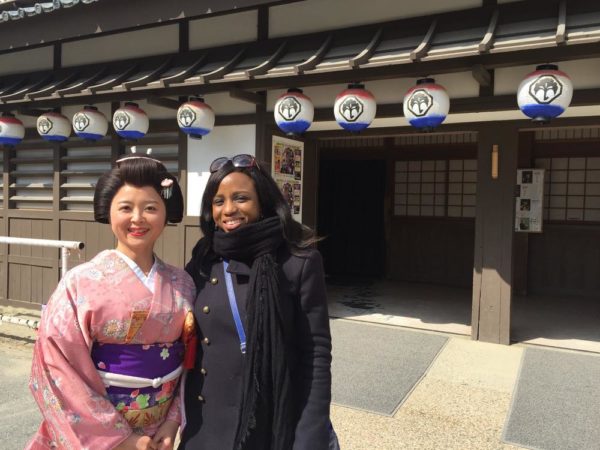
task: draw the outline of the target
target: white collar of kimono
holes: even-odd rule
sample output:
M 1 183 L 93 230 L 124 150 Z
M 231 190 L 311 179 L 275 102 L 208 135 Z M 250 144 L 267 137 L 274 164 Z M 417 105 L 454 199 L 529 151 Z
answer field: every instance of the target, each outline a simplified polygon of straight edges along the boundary
M 115 249 L 115 251 L 129 266 L 133 270 L 136 275 L 149 290 L 154 294 L 154 281 L 156 276 L 157 268 L 157 259 L 158 258 L 154 257 L 154 262 L 147 276 L 144 273 L 140 267 L 130 258 L 122 252 Z

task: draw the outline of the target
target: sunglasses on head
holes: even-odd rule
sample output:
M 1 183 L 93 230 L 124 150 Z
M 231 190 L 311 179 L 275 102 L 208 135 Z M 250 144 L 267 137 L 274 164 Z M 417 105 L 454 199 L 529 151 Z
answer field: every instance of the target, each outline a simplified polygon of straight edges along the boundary
M 260 169 L 256 160 L 254 156 L 247 154 L 239 154 L 231 158 L 225 157 L 220 157 L 216 159 L 211 163 L 210 168 L 210 173 L 215 173 L 223 167 L 228 163 L 231 162 L 232 165 L 237 168 L 245 168 L 256 167 Z

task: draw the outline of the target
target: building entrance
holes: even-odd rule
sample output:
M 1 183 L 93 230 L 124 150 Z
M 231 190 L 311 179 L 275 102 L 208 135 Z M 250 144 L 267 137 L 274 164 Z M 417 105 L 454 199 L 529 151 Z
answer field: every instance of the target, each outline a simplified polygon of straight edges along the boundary
M 325 270 L 328 275 L 343 276 L 383 277 L 385 273 L 384 199 L 386 176 L 386 165 L 384 160 L 329 160 L 325 159 L 320 162 L 317 230 L 319 235 L 326 238 L 318 245 L 324 259 Z

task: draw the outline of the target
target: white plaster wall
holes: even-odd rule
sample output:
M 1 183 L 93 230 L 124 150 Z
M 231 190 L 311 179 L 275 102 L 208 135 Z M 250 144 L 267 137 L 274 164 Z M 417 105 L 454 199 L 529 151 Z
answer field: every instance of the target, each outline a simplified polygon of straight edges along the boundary
M 118 60 L 178 52 L 179 43 L 179 33 L 177 24 L 129 32 L 115 34 L 65 43 L 62 47 L 62 65 L 66 67 L 114 60 Z
M 187 216 L 199 216 L 201 199 L 207 182 L 210 175 L 209 170 L 210 163 L 218 157 L 223 156 L 230 157 L 242 153 L 255 155 L 255 147 L 256 129 L 255 125 L 237 125 L 216 127 L 209 135 L 200 140 L 188 138 L 188 149 L 187 153 L 188 167 L 187 202 Z
M 600 71 L 600 58 L 588 58 L 590 59 L 566 61 L 558 63 L 559 69 L 567 73 L 570 77 L 573 83 L 574 89 L 584 89 L 600 87 L 600 77 L 597 76 Z M 495 85 L 494 94 L 497 95 L 516 93 L 520 83 L 526 75 L 534 71 L 537 64 L 533 63 L 531 65 L 497 69 L 495 70 Z
M 481 6 L 482 0 L 454 0 L 450 1 L 430 0 L 422 0 L 418 1 L 408 0 L 307 0 L 303 2 L 274 6 L 269 9 L 269 37 L 287 36 L 304 33 L 315 32 L 334 28 L 337 29 L 346 27 L 438 13 L 442 12 L 472 8 Z
M 256 10 L 223 15 L 191 21 L 189 25 L 189 41 L 190 49 L 200 49 L 251 41 L 256 40 L 257 36 L 257 31 L 258 15 Z
M 136 100 L 135 103 L 137 103 L 142 110 L 144 110 L 150 119 L 172 119 L 176 124 L 176 110 L 155 105 L 148 104 L 147 100 Z M 175 98 L 169 98 L 173 100 L 178 100 Z M 125 101 L 120 104 L 124 105 Z
M 374 95 L 378 104 L 401 103 L 407 91 L 416 84 L 417 78 L 401 78 L 397 79 L 369 81 L 363 84 Z M 445 87 L 451 99 L 460 98 L 477 97 L 479 93 L 479 85 L 469 72 L 458 72 L 460 73 L 445 74 L 433 76 L 437 83 Z M 343 90 L 347 88 L 347 83 L 341 84 L 318 86 L 313 86 L 302 88 L 305 95 L 310 97 L 315 107 L 320 108 L 333 107 L 337 95 Z M 274 90 L 268 92 L 267 103 L 267 110 L 273 111 L 275 102 L 279 96 L 286 92 L 286 90 Z
M 30 72 L 49 69 L 52 69 L 53 65 L 53 46 L 48 47 L 42 47 L 34 49 L 10 53 L 0 55 L 0 75 L 5 75 L 23 72 L 25 73 Z
M 256 108 L 254 104 L 236 99 L 230 97 L 226 91 L 222 93 L 208 94 L 204 96 L 205 102 L 212 107 L 216 115 L 248 114 L 256 113 Z

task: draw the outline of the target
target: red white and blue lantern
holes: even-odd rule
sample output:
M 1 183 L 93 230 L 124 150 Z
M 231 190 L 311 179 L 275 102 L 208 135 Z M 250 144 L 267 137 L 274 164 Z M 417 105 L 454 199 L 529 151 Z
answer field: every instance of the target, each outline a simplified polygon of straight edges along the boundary
M 192 138 L 199 139 L 211 132 L 214 127 L 215 119 L 215 114 L 211 107 L 205 103 L 203 99 L 198 97 L 192 97 L 189 101 L 181 105 L 177 112 L 177 121 L 181 130 Z
M 22 122 L 13 115 L 9 113 L 3 113 L 0 119 L 0 144 L 7 146 L 14 146 L 20 143 L 24 137 L 25 129 Z
M 40 136 L 45 140 L 52 142 L 63 142 L 67 140 L 71 133 L 71 123 L 67 117 L 57 112 L 47 112 L 38 117 L 37 122 L 37 130 Z
M 275 105 L 274 112 L 275 121 L 280 129 L 285 133 L 289 135 L 297 135 L 302 133 L 308 129 L 311 125 L 314 117 L 314 107 L 310 98 L 304 95 L 300 89 L 292 88 L 279 97 Z
M 450 103 L 448 94 L 443 86 L 436 84 L 434 79 L 430 78 L 425 78 L 417 80 L 417 85 L 413 87 L 405 94 L 403 102 L 403 111 L 410 124 L 414 127 L 428 131 L 440 125 L 446 118 L 449 111 L 449 107 Z
M 517 99 L 519 107 L 524 114 L 535 121 L 546 122 L 562 114 L 570 104 L 573 93 L 573 87 L 572 82 L 568 75 L 562 71 L 558 70 L 558 66 L 550 64 L 537 66 L 535 71 L 527 75 L 525 79 L 520 83 L 518 90 Z
M 96 141 L 101 139 L 107 134 L 108 128 L 108 124 L 107 117 L 94 106 L 84 106 L 83 110 L 79 111 L 73 116 L 72 123 L 74 131 L 77 136 L 90 141 Z
M 376 114 L 376 101 L 373 95 L 369 91 L 364 89 L 364 85 L 360 84 L 350 84 L 347 89 L 341 92 L 336 98 L 334 106 L 334 113 L 336 120 L 340 126 L 346 130 L 353 132 L 359 132 L 368 127 L 372 122 Z
M 145 136 L 149 128 L 149 119 L 145 112 L 135 103 L 127 102 L 124 106 L 116 110 L 113 116 L 113 126 L 117 134 L 124 139 L 136 140 Z

